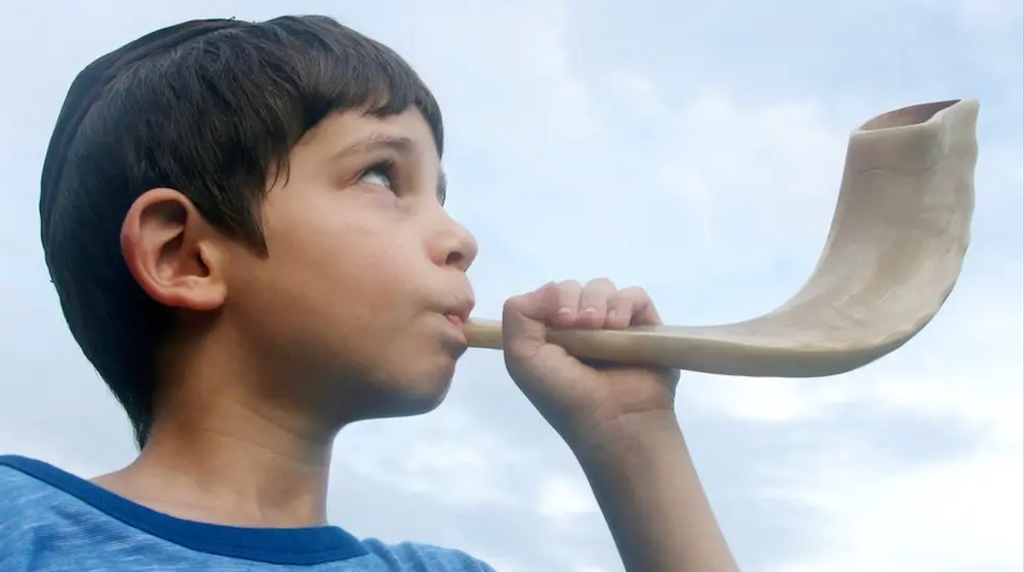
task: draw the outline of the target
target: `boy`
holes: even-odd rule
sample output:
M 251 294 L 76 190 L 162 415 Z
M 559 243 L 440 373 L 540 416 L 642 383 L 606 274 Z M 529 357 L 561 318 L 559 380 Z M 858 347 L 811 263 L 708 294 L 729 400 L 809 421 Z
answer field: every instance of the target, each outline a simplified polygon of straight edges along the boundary
M 327 523 L 325 501 L 333 439 L 340 429 L 360 420 L 427 413 L 441 402 L 466 343 L 461 327 L 474 307 L 465 272 L 477 254 L 474 238 L 444 212 L 443 131 L 438 104 L 414 72 L 393 51 L 325 17 L 283 17 L 259 24 L 219 19 L 189 22 L 152 33 L 94 62 L 75 79 L 56 125 L 44 166 L 40 210 L 47 263 L 72 334 L 128 413 L 141 450 L 137 460 L 121 470 L 86 481 L 40 461 L 11 456 L 0 459 L 0 571 L 53 571 L 491 571 L 488 565 L 458 551 L 411 543 L 392 545 L 357 538 Z M 506 364 L 513 379 L 575 453 L 593 488 L 629 572 L 736 569 L 689 459 L 672 406 L 677 373 L 619 367 L 597 369 L 574 359 L 544 340 L 547 327 L 615 328 L 659 322 L 652 303 L 642 289 L 618 289 L 606 280 L 549 284 L 505 303 Z

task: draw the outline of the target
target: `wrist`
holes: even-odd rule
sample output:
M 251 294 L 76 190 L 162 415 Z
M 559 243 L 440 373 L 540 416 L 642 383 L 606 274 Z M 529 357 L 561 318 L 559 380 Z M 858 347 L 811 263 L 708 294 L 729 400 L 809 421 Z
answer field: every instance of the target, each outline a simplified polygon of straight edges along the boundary
M 626 570 L 646 572 L 688 570 L 737 570 L 699 479 L 675 415 L 645 416 L 607 427 L 589 439 L 576 442 L 574 451 L 612 533 Z
M 663 453 L 667 449 L 685 449 L 681 428 L 673 409 L 663 411 L 626 414 L 590 427 L 575 430 L 572 435 L 566 437 L 567 444 L 581 463 L 601 463 L 605 461 L 620 462 L 624 456 L 628 457 L 650 453 L 655 454 Z

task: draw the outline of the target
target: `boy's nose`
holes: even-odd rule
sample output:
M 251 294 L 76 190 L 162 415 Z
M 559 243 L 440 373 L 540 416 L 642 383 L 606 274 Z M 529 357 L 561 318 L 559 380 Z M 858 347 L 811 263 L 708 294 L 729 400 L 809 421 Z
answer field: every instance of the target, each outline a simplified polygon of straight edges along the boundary
M 466 228 L 450 217 L 447 213 L 442 213 L 441 233 L 435 239 L 433 254 L 435 264 L 456 268 L 464 272 L 468 270 L 478 254 L 478 244 L 474 236 Z
M 478 244 L 474 236 L 467 229 L 457 222 L 453 221 L 451 223 L 454 227 L 452 241 L 452 245 L 445 259 L 445 265 L 454 267 L 464 272 L 468 270 L 478 254 Z

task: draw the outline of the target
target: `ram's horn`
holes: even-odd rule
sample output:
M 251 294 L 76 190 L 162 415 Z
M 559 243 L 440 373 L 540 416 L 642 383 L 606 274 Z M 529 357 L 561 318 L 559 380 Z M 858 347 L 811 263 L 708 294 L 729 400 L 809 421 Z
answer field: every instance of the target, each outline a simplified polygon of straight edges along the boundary
M 973 98 L 916 105 L 885 113 L 863 124 L 851 134 L 835 214 L 820 260 L 806 284 L 788 301 L 774 311 L 746 321 L 724 325 L 635 327 L 624 330 L 557 330 L 548 337 L 576 357 L 728 375 L 774 377 L 812 377 L 839 374 L 861 367 L 899 348 L 926 326 L 941 308 L 958 279 L 970 239 L 970 225 L 974 207 L 974 177 L 977 154 L 976 127 L 979 105 Z M 464 326 L 471 347 L 499 349 L 503 346 L 500 321 L 471 319 Z

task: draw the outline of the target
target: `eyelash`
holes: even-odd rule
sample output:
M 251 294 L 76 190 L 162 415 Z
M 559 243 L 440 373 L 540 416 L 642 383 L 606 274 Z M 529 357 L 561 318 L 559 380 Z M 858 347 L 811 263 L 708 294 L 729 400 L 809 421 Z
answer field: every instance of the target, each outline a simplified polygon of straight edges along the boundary
M 395 179 L 394 172 L 396 167 L 395 160 L 387 159 L 376 163 L 363 170 L 359 177 L 360 180 L 370 174 L 377 174 L 387 179 L 389 183 L 388 189 L 393 193 L 399 195 L 398 191 L 395 187 Z M 439 193 L 437 198 L 440 204 L 444 207 L 446 199 L 447 191 L 442 189 Z
M 374 164 L 365 169 L 359 176 L 360 180 L 368 175 L 374 174 L 379 175 L 386 179 L 389 184 L 389 190 L 397 194 L 397 190 L 394 188 L 395 182 L 394 172 L 395 168 L 394 161 L 389 159 Z

